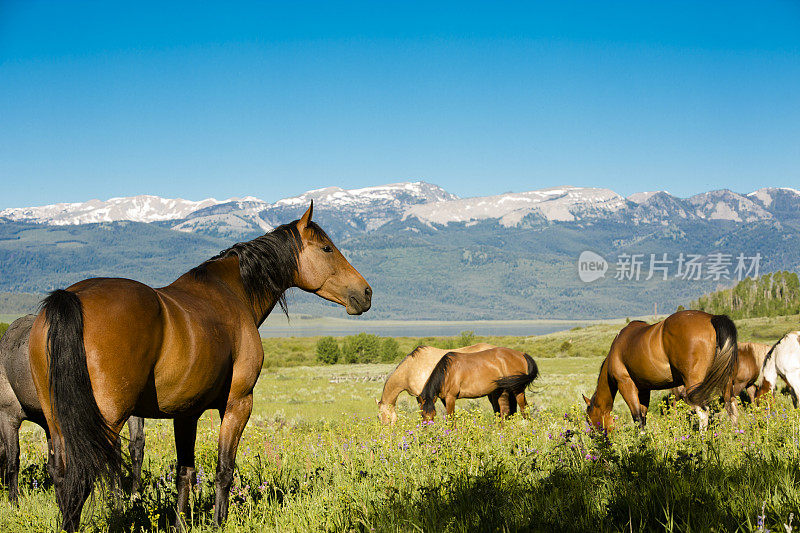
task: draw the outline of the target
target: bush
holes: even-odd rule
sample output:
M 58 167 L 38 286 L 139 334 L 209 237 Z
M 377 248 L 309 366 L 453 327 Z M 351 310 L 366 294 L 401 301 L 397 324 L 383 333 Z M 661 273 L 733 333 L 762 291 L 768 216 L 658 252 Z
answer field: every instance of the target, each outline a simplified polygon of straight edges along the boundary
M 458 340 L 459 344 L 458 347 L 462 347 L 472 345 L 476 343 L 476 337 L 474 331 L 462 331 Z
M 317 343 L 316 348 L 317 360 L 324 364 L 335 364 L 339 360 L 340 354 L 340 349 L 338 343 L 334 337 L 327 336 L 320 339 Z
M 387 363 L 394 362 L 401 354 L 398 342 L 394 338 L 388 337 L 382 341 L 380 351 L 380 360 Z
M 342 352 L 343 357 L 346 363 L 367 363 L 376 362 L 380 356 L 380 338 L 375 335 L 365 333 L 361 333 L 357 335 L 345 337 Z

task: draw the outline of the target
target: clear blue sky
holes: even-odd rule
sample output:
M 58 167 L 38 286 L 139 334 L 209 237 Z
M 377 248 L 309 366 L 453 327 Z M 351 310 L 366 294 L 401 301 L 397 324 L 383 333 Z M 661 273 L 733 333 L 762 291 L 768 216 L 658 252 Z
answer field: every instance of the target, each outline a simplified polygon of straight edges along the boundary
M 289 7 L 263 3 L 18 1 L 0 0 L 0 208 L 148 193 L 193 199 L 253 195 L 270 201 L 328 185 L 356 187 L 421 178 L 465 197 L 567 184 L 608 187 L 623 194 L 663 188 L 682 196 L 718 187 L 747 192 L 763 186 L 800 186 L 800 2 L 599 2 L 503 3 L 365 2 L 285 2 Z

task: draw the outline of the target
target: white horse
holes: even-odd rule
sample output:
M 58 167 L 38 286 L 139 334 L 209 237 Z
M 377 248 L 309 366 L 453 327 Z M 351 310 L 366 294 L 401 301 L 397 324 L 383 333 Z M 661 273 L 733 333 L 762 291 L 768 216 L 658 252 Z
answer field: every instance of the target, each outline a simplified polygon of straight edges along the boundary
M 778 375 L 786 382 L 790 389 L 795 408 L 798 408 L 798 393 L 800 393 L 800 331 L 792 331 L 783 336 L 772 348 L 765 358 L 762 370 L 763 381 L 756 395 L 757 398 L 774 390 Z

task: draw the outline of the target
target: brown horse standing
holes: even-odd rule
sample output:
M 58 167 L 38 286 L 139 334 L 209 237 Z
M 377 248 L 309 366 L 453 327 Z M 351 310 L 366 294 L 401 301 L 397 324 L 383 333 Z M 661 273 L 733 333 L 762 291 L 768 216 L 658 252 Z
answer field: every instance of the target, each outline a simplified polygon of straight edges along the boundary
M 591 399 L 584 396 L 587 407 L 587 418 L 594 427 L 612 429 L 611 411 L 617 390 L 621 393 L 636 422 L 644 429 L 651 391 L 686 385 L 688 402 L 694 406 L 704 428 L 707 423 L 707 416 L 701 409 L 715 390 L 723 389 L 728 413 L 735 422 L 731 399 L 733 377 L 738 366 L 737 333 L 734 323 L 725 315 L 711 315 L 701 311 L 688 310 L 678 312 L 657 323 L 650 325 L 642 321 L 633 321 L 620 331 L 612 343 L 609 353 L 601 367 L 596 391 Z
M 444 401 L 447 415 L 452 415 L 455 409 L 455 400 L 461 398 L 478 398 L 488 395 L 493 406 L 506 391 L 515 398 L 520 411 L 525 415 L 527 405 L 524 389 L 538 377 L 538 367 L 529 355 L 509 348 L 497 347 L 486 350 L 472 353 L 450 352 L 444 355 L 434 368 L 420 396 L 423 420 L 429 421 L 434 419 L 436 414 L 435 405 L 436 399 L 440 398 Z
M 370 308 L 372 290 L 362 276 L 351 266 L 319 226 L 311 221 L 313 204 L 301 219 L 248 242 L 237 244 L 184 275 L 167 287 L 155 289 L 131 280 L 100 278 L 86 280 L 47 296 L 30 335 L 31 370 L 52 437 L 56 466 L 55 487 L 65 531 L 75 531 L 79 525 L 81 510 L 97 478 L 111 479 L 121 460 L 115 445 L 120 429 L 130 415 L 173 419 L 177 456 L 177 526 L 182 529 L 190 488 L 195 476 L 195 442 L 198 417 L 207 409 L 218 409 L 221 416 L 214 516 L 215 524 L 221 525 L 226 519 L 236 451 L 254 402 L 252 392 L 262 366 L 264 355 L 258 328 L 277 303 L 286 311 L 284 293 L 292 285 L 344 306 L 349 314 L 360 314 Z

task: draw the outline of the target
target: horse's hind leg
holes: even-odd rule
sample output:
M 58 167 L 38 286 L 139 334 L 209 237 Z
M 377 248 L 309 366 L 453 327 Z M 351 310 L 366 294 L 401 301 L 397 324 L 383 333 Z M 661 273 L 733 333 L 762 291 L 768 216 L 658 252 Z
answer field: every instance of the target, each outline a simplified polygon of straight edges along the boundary
M 185 520 L 187 513 L 190 490 L 196 479 L 195 468 L 195 446 L 198 417 L 190 418 L 177 418 L 173 420 L 174 434 L 177 454 L 176 479 L 177 501 L 177 513 L 175 526 L 178 531 L 186 530 Z
M 5 416 L 0 416 L 0 438 L 3 442 L 2 448 L 5 453 L 5 459 L 2 472 L 4 484 L 8 487 L 9 493 L 9 498 L 12 504 L 16 505 L 18 502 L 18 490 L 19 456 L 20 452 L 19 443 L 19 428 L 22 421 L 11 417 Z
M 132 464 L 132 472 L 133 478 L 131 491 L 132 495 L 138 493 L 142 467 L 145 441 L 144 422 L 143 418 L 133 416 L 128 419 L 128 425 L 130 436 L 128 448 Z

